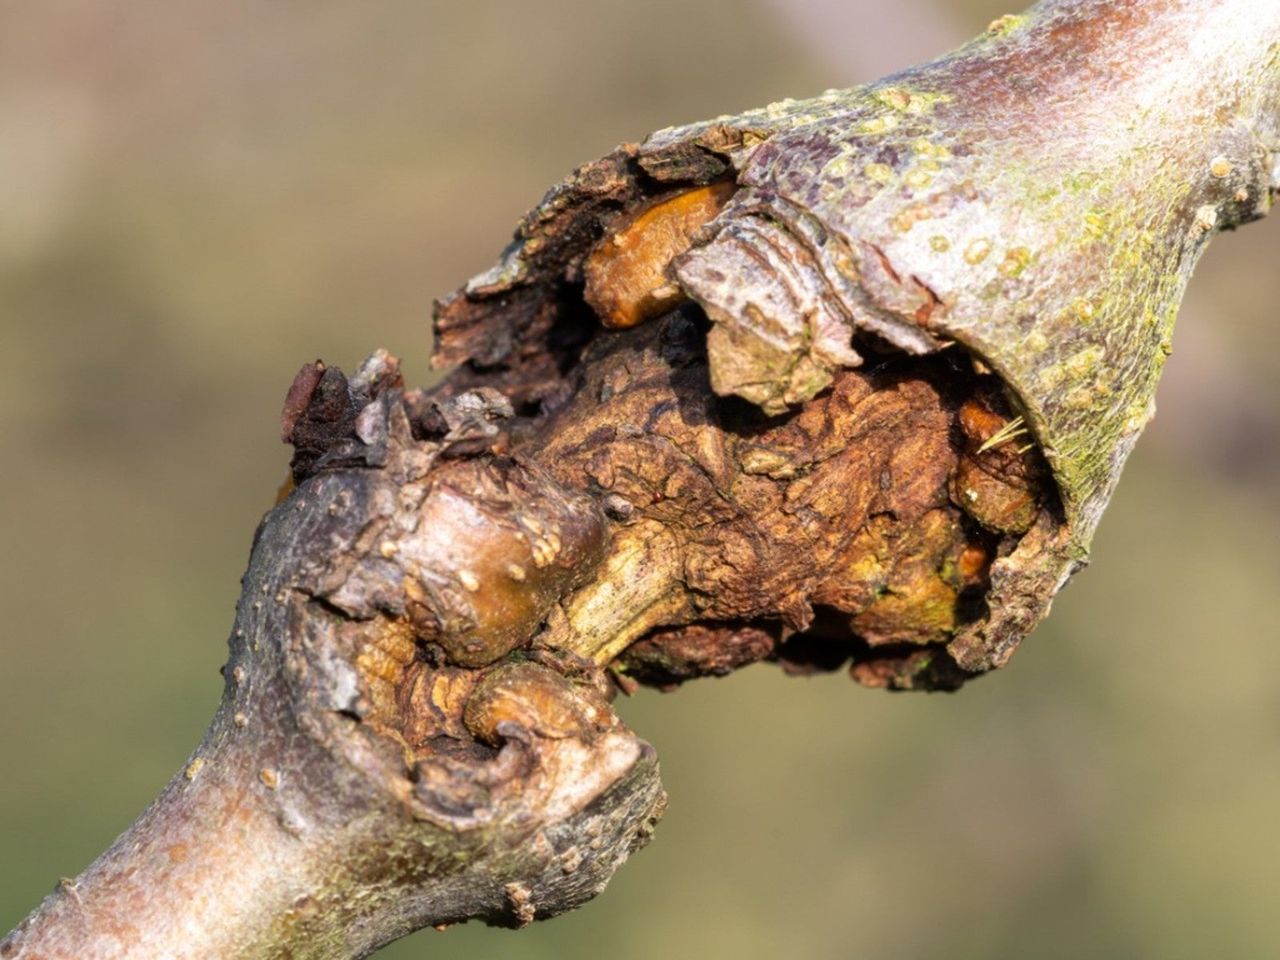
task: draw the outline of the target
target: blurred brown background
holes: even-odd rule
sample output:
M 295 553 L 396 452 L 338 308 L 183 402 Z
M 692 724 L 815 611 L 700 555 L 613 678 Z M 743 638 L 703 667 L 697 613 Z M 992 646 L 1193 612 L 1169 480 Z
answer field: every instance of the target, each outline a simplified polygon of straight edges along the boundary
M 138 813 L 195 745 L 221 691 L 218 669 L 253 528 L 286 471 L 276 412 L 296 367 L 317 356 L 349 367 L 379 344 L 403 356 L 411 379 L 427 376 L 429 300 L 491 262 L 520 214 L 571 167 L 660 126 L 862 81 L 965 39 L 1006 9 L 994 0 L 603 0 L 173 2 L 0 0 L 0 530 L 0 931 L 14 925 L 62 875 L 74 875 Z M 386 957 L 1014 958 L 1274 957 L 1280 868 L 1280 631 L 1271 605 L 1280 588 L 1279 513 L 1272 498 L 1280 479 L 1279 222 L 1265 223 L 1217 241 L 1191 288 L 1155 424 L 1139 448 L 1099 536 L 1093 563 L 1006 671 L 953 696 L 892 696 L 860 690 L 841 675 L 799 682 L 764 666 L 667 696 L 646 692 L 621 706 L 630 724 L 657 745 L 673 802 L 656 838 L 587 909 L 515 934 L 472 927 L 420 933 L 388 950 Z

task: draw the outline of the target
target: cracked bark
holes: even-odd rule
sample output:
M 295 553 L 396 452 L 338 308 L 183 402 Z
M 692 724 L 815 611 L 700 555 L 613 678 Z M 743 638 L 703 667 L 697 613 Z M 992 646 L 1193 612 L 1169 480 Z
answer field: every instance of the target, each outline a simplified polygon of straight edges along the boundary
M 530 213 L 500 264 L 437 306 L 437 363 L 457 368 L 432 391 L 406 389 L 393 357 L 376 352 L 351 379 L 319 363 L 302 368 L 286 400 L 281 429 L 295 450 L 292 480 L 258 530 L 232 634 L 223 701 L 201 746 L 149 810 L 80 877 L 66 881 L 0 945 L 0 957 L 356 957 L 422 926 L 474 919 L 518 925 L 581 905 L 648 836 L 665 803 L 652 750 L 617 721 L 609 700 L 642 684 L 667 687 L 768 659 L 797 674 L 846 666 L 859 683 L 903 689 L 950 689 L 1005 662 L 1079 565 L 1128 452 L 1147 419 L 1177 304 L 1209 235 L 1262 215 L 1280 186 L 1280 10 L 1263 0 L 1057 0 L 1001 21 L 953 55 L 871 85 L 655 134 L 579 170 Z

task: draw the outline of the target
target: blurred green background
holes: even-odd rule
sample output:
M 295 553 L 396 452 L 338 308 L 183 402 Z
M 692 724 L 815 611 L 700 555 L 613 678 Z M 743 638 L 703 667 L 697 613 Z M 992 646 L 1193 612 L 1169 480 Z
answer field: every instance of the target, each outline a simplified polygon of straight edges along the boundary
M 569 169 L 653 128 L 865 80 L 965 39 L 1006 9 L 988 0 L 759 0 L 376 2 L 0 1 L 0 530 L 0 931 L 13 925 L 64 875 L 75 875 L 143 808 L 195 745 L 219 696 L 226 637 L 252 531 L 286 471 L 276 412 L 296 367 L 317 355 L 349 368 L 379 344 L 403 356 L 411 379 L 427 376 L 429 300 L 491 262 L 520 214 Z M 387 950 L 385 957 L 1003 958 L 1274 957 L 1280 869 L 1280 634 L 1271 605 L 1280 587 L 1280 437 L 1277 299 L 1280 223 L 1265 223 L 1217 241 L 1193 284 L 1161 396 L 1161 414 L 1138 449 L 1098 538 L 1094 560 L 1005 672 L 951 696 L 892 696 L 858 689 L 842 675 L 796 681 L 768 667 L 622 703 L 625 718 L 658 747 L 672 806 L 656 837 L 585 910 L 517 933 L 470 927 L 420 933 Z

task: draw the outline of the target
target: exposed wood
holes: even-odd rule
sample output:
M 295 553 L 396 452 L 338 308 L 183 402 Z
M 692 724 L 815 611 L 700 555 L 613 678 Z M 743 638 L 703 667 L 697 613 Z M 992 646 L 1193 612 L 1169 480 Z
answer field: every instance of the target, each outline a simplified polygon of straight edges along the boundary
M 436 362 L 459 367 L 433 391 L 406 389 L 394 358 L 379 351 L 351 377 L 317 363 L 303 368 L 289 390 L 280 424 L 295 453 L 291 480 L 258 531 L 233 630 L 223 700 L 203 743 L 148 811 L 81 876 L 65 882 L 0 945 L 0 958 L 358 958 L 419 927 L 472 919 L 518 925 L 581 905 L 650 834 L 665 802 L 652 749 L 618 722 L 609 700 L 641 683 L 668 687 L 766 659 L 799 673 L 845 666 L 862 684 L 946 690 L 1005 662 L 1079 564 L 1128 453 L 1147 419 L 1181 293 L 1208 236 L 1263 214 L 1280 188 L 1280 8 L 1271 0 L 1050 0 L 943 59 L 868 86 L 658 133 L 579 170 L 529 215 L 501 263 L 439 305 Z

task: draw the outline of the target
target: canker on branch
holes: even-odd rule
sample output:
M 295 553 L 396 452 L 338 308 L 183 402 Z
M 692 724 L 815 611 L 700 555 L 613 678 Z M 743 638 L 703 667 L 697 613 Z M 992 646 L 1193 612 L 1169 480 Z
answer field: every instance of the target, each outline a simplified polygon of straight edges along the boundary
M 666 686 L 769 659 L 798 674 L 847 665 L 862 684 L 946 690 L 1005 663 L 1079 565 L 1129 452 L 1146 422 L 1184 284 L 1211 234 L 1263 215 L 1280 183 L 1280 8 L 1271 0 L 1047 0 L 1024 17 L 1005 18 L 957 53 L 867 86 L 662 131 L 579 169 L 527 216 L 499 264 L 438 304 L 435 363 L 456 369 L 431 391 L 405 389 L 394 357 L 377 352 L 350 379 L 318 362 L 303 368 L 288 396 L 280 427 L 294 447 L 293 483 L 259 529 L 237 612 L 222 704 L 204 741 L 149 811 L 78 879 L 65 883 L 0 946 L 3 957 L 359 957 L 420 926 L 474 918 L 517 925 L 582 904 L 648 836 L 665 803 L 652 750 L 620 724 L 607 698 L 641 681 Z

